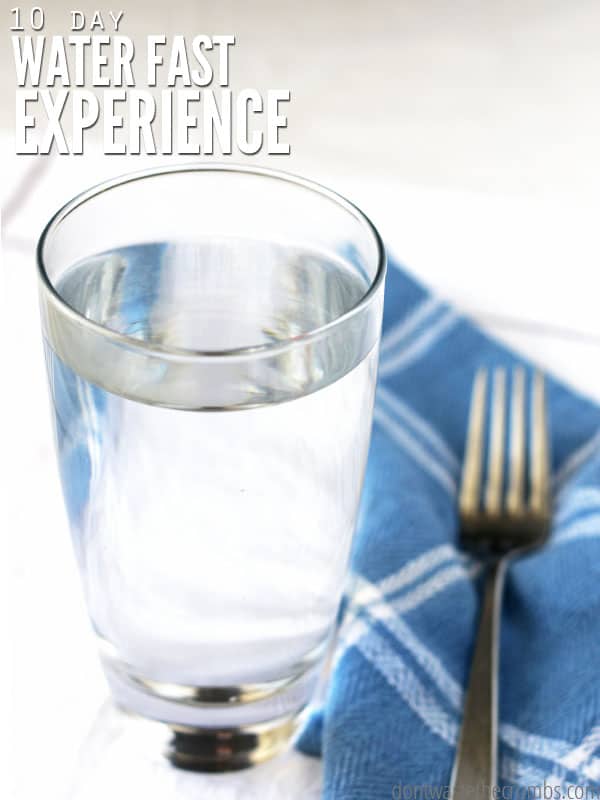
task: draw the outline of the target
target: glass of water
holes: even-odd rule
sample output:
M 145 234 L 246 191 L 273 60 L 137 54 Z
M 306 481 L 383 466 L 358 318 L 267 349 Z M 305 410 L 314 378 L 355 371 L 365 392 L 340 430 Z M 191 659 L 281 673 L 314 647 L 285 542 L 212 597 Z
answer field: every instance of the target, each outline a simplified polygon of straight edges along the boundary
M 369 220 L 352 204 L 320 186 L 286 174 L 246 167 L 178 166 L 126 176 L 84 192 L 57 213 L 43 232 L 38 250 L 42 321 L 62 485 L 87 605 L 114 700 L 123 710 L 166 724 L 174 763 L 194 768 L 227 769 L 263 760 L 288 742 L 312 696 L 332 637 L 345 578 L 369 443 L 382 310 L 385 257 L 380 238 Z

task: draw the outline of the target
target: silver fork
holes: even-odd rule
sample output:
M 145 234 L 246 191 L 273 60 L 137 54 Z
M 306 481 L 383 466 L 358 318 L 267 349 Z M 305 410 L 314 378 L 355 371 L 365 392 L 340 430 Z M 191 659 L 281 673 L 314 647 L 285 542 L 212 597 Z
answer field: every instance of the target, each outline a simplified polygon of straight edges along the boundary
M 478 632 L 465 702 L 462 727 L 451 784 L 453 800 L 491 800 L 497 782 L 497 689 L 500 612 L 506 566 L 509 560 L 543 543 L 548 534 L 550 517 L 549 482 L 549 446 L 544 377 L 535 372 L 532 383 L 529 425 L 527 419 L 525 370 L 519 367 L 513 371 L 510 395 L 510 427 L 507 447 L 507 373 L 502 367 L 494 370 L 488 440 L 487 474 L 483 483 L 483 464 L 486 440 L 488 371 L 480 368 L 474 380 L 459 501 L 462 547 L 489 558 Z M 527 428 L 529 428 L 529 452 L 527 452 Z M 505 461 L 508 468 L 505 488 Z

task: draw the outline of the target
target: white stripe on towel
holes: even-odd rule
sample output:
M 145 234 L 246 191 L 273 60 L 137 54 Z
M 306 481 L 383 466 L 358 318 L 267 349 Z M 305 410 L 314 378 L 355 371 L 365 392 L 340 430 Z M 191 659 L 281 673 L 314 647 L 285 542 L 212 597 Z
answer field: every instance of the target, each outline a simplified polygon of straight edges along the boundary
M 451 745 L 455 745 L 458 737 L 458 723 L 451 714 L 447 713 L 427 690 L 404 661 L 382 636 L 373 631 L 368 636 L 360 640 L 357 646 L 362 655 L 368 660 L 387 682 L 403 699 L 412 710 L 432 732 Z
M 434 459 L 416 439 L 384 410 L 380 407 L 376 406 L 374 410 L 374 420 L 386 430 L 394 441 L 398 444 L 437 481 L 443 486 L 449 494 L 455 495 L 457 488 L 456 479 L 448 469 Z
M 458 459 L 447 443 L 432 425 L 411 408 L 392 392 L 380 384 L 377 390 L 377 400 L 381 402 L 386 406 L 388 411 L 393 413 L 411 427 L 414 431 L 419 433 L 446 462 L 448 467 L 457 474 L 460 472 L 460 464 Z
M 457 313 L 452 309 L 448 309 L 441 317 L 418 337 L 398 352 L 392 352 L 389 356 L 382 359 L 379 369 L 379 376 L 383 377 L 400 371 L 416 361 L 437 343 L 460 319 Z
M 589 486 L 579 488 L 565 494 L 564 499 L 561 499 L 554 516 L 553 526 L 556 531 L 570 517 L 581 512 L 596 510 L 600 511 L 600 489 Z
M 404 565 L 401 569 L 385 578 L 377 583 L 377 589 L 383 596 L 395 593 L 409 585 L 426 573 L 447 561 L 459 558 L 461 554 L 452 545 L 446 544 L 431 549 Z M 356 597 L 357 603 L 364 603 L 359 591 Z
M 385 353 L 392 348 L 404 341 L 428 318 L 441 306 L 441 301 L 434 297 L 429 297 L 421 303 L 406 317 L 401 320 L 388 331 L 382 338 L 380 349 L 380 353 Z
M 595 435 L 570 455 L 565 460 L 554 476 L 553 483 L 555 489 L 561 489 L 568 480 L 581 465 L 593 455 L 596 450 L 600 448 L 600 429 Z
M 365 609 L 366 613 L 372 618 L 382 623 L 389 631 L 413 656 L 417 662 L 430 677 L 455 709 L 459 710 L 462 706 L 462 688 L 444 667 L 442 661 L 420 641 L 410 628 L 401 618 L 395 607 L 391 607 L 375 586 L 364 579 L 360 579 L 360 588 L 364 596 L 370 598 L 369 604 Z M 439 582 L 438 591 L 442 590 L 446 584 Z M 464 569 L 462 576 L 464 578 Z

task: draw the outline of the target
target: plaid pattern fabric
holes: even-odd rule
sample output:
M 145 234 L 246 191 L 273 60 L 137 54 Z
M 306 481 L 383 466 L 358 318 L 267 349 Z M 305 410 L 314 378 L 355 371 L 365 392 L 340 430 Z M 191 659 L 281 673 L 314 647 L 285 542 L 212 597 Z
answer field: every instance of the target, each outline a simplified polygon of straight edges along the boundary
M 312 717 L 298 744 L 306 752 L 324 756 L 324 797 L 328 800 L 366 800 L 399 797 L 409 800 L 433 800 L 444 795 L 450 777 L 461 720 L 461 711 L 477 622 L 482 565 L 458 549 L 457 496 L 472 380 L 477 367 L 527 363 L 502 347 L 392 264 L 388 274 L 378 389 L 371 449 L 353 557 L 355 584 L 348 599 L 324 709 Z M 534 797 L 528 786 L 552 786 L 551 800 L 589 800 L 600 795 L 600 408 L 548 377 L 548 397 L 552 435 L 552 460 L 555 513 L 550 541 L 545 548 L 518 561 L 509 569 L 503 606 L 500 684 L 500 734 L 499 781 L 507 797 Z

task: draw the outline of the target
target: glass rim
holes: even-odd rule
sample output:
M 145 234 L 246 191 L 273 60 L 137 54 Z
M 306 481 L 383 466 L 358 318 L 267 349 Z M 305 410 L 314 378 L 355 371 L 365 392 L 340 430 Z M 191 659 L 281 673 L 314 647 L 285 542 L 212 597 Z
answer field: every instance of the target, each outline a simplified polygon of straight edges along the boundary
M 286 171 L 254 166 L 220 163 L 187 163 L 168 165 L 126 173 L 99 183 L 79 193 L 66 203 L 52 216 L 43 229 L 36 247 L 36 264 L 39 281 L 49 300 L 56 305 L 60 312 L 89 331 L 122 346 L 158 356 L 189 360 L 211 360 L 282 352 L 298 344 L 306 344 L 327 334 L 357 315 L 370 304 L 383 282 L 386 270 L 386 253 L 380 234 L 375 226 L 364 212 L 341 194 L 318 183 Z M 377 262 L 376 270 L 365 291 L 355 304 L 334 319 L 303 333 L 277 341 L 222 350 L 208 351 L 155 344 L 118 332 L 90 319 L 68 304 L 53 284 L 46 269 L 43 251 L 49 236 L 67 217 L 81 206 L 98 196 L 118 187 L 141 180 L 172 174 L 196 172 L 219 172 L 269 178 L 304 188 L 330 200 L 351 214 L 367 231 L 375 242 Z

